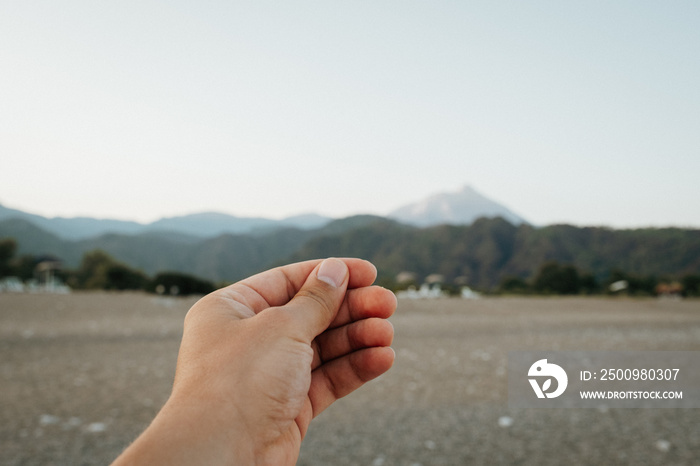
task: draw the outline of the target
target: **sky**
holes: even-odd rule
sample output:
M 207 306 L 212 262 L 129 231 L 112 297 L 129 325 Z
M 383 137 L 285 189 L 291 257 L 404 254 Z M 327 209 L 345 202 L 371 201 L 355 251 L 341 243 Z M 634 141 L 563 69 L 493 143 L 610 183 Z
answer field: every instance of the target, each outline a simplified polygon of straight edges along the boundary
M 613 227 L 700 226 L 700 1 L 527 1 L 127 1 L 63 1 L 0 1 L 0 204 L 47 216 L 88 216 L 149 222 L 162 217 L 206 211 L 277 218 L 310 212 L 339 217 L 360 213 L 386 214 L 401 205 L 469 185 L 535 224 L 607 225 Z

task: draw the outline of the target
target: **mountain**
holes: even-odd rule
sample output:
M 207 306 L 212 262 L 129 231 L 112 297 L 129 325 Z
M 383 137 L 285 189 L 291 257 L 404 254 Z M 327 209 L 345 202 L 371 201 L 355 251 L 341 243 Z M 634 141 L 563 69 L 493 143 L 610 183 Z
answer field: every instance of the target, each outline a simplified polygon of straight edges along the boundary
M 48 218 L 0 206 L 0 238 L 15 238 L 18 244 L 17 255 L 52 255 L 62 260 L 65 269 L 76 269 L 86 252 L 102 249 L 119 261 L 150 275 L 167 270 L 191 274 L 214 281 L 234 281 L 274 266 L 305 259 L 332 256 L 355 256 L 372 260 L 387 283 L 401 271 L 413 272 L 421 280 L 433 273 L 444 275 L 448 282 L 466 283 L 475 288 L 492 289 L 506 277 L 532 278 L 541 265 L 549 261 L 573 265 L 583 273 L 589 273 L 599 280 L 606 280 L 615 268 L 633 275 L 677 278 L 690 274 L 700 275 L 700 229 L 650 228 L 622 230 L 594 227 L 581 228 L 568 225 L 532 226 L 506 208 L 465 187 L 459 192 L 436 195 L 393 212 L 391 218 L 363 215 L 334 220 L 311 214 L 280 220 L 240 217 L 217 213 L 203 213 L 162 219 L 147 225 L 113 220 Z
M 334 220 L 331 218 L 313 213 L 302 214 L 288 217 L 278 221 L 278 225 L 288 227 L 298 228 L 304 230 L 308 230 L 320 228 Z
M 23 218 L 14 217 L 6 219 L 0 221 L 0 239 L 5 238 L 14 238 L 18 244 L 17 256 L 26 255 L 38 256 L 51 255 L 58 257 L 71 264 L 77 264 L 80 258 L 80 252 L 74 242 L 62 239 L 55 235 L 43 229 L 32 222 Z
M 279 220 L 257 217 L 241 217 L 215 212 L 206 212 L 163 218 L 147 224 L 130 221 L 81 217 L 71 218 L 56 217 L 50 218 L 5 207 L 0 204 L 0 221 L 7 219 L 23 219 L 61 239 L 74 241 L 95 238 L 105 234 L 134 235 L 168 232 L 193 239 L 214 238 L 224 234 L 243 235 L 264 235 L 274 230 L 293 228 L 303 230 L 317 230 L 329 224 L 333 219 L 312 213 L 289 217 Z M 441 224 L 468 225 L 480 217 L 501 217 L 515 225 L 527 222 L 502 205 L 483 196 L 470 187 L 466 186 L 456 193 L 444 193 L 435 195 L 421 201 L 401 207 L 389 214 L 389 218 L 405 224 L 421 227 L 427 227 Z M 352 222 L 363 222 L 358 216 Z
M 374 223 L 333 235 L 313 237 L 288 259 L 288 262 L 332 255 L 368 258 L 375 264 L 383 277 L 393 277 L 401 271 L 414 272 L 420 281 L 430 274 L 442 274 L 449 284 L 459 280 L 479 289 L 493 289 L 506 277 L 517 277 L 527 279 L 535 275 L 542 264 L 551 261 L 573 265 L 583 273 L 590 273 L 601 282 L 607 279 L 613 270 L 622 270 L 634 276 L 649 276 L 678 278 L 688 274 L 700 275 L 700 229 L 652 228 L 620 230 L 598 227 L 578 227 L 567 225 L 554 225 L 538 228 L 523 223 L 517 226 L 500 218 L 481 218 L 467 226 L 442 225 L 425 228 L 412 227 L 388 221 Z
M 253 217 L 238 217 L 216 212 L 205 212 L 181 216 L 160 219 L 147 225 L 145 229 L 153 231 L 173 231 L 199 237 L 213 237 L 228 233 L 234 234 L 247 233 L 260 228 L 267 228 L 277 223 L 273 220 Z
M 77 269 L 84 254 L 97 249 L 104 251 L 119 261 L 150 275 L 163 271 L 177 271 L 195 275 L 215 281 L 235 281 L 274 266 L 282 264 L 312 238 L 337 235 L 350 230 L 389 221 L 381 217 L 369 216 L 357 216 L 333 221 L 317 229 L 281 227 L 257 231 L 253 234 L 223 234 L 213 237 L 204 238 L 166 230 L 148 230 L 134 234 L 123 234 L 107 233 L 99 236 L 77 240 L 64 239 L 37 226 L 31 221 L 21 218 L 0 219 L 0 239 L 15 238 L 18 244 L 17 255 L 43 256 L 48 255 L 59 258 L 67 269 Z M 312 215 L 306 219 L 318 222 Z
M 599 281 L 607 279 L 615 268 L 635 275 L 677 278 L 689 274 L 700 275 L 700 230 L 675 228 L 618 230 L 596 227 L 583 228 L 567 225 L 555 225 L 538 228 L 525 224 L 515 225 L 500 218 L 481 218 L 467 226 L 443 225 L 419 228 L 376 216 L 356 216 L 331 222 L 321 228 L 310 230 L 288 228 L 253 234 L 225 234 L 211 238 L 201 238 L 169 232 L 152 231 L 133 235 L 112 234 L 76 241 L 61 239 L 26 220 L 14 218 L 0 221 L 0 238 L 15 238 L 19 246 L 18 255 L 40 256 L 49 254 L 60 258 L 66 268 L 75 269 L 86 252 L 102 249 L 119 261 L 152 275 L 165 270 L 177 271 L 216 281 L 234 281 L 274 266 L 307 259 L 331 256 L 350 256 L 366 258 L 376 265 L 382 279 L 390 279 L 403 270 L 415 273 L 420 281 L 434 272 L 443 275 L 449 283 L 460 282 L 479 289 L 492 289 L 506 277 L 513 276 L 525 279 L 534 276 L 541 265 L 549 261 L 575 265 L 581 272 L 593 274 Z
M 44 230 L 50 232 L 63 239 L 82 239 L 97 236 L 108 232 L 126 234 L 135 234 L 143 229 L 144 225 L 136 222 L 107 219 L 99 219 L 83 217 L 69 218 L 58 217 L 52 218 L 48 218 L 14 209 L 8 208 L 0 205 L 0 220 L 11 219 L 15 218 L 26 220 Z
M 280 220 L 252 217 L 238 217 L 222 213 L 208 212 L 160 219 L 149 224 L 109 219 L 99 219 L 83 217 L 69 218 L 56 217 L 49 218 L 5 207 L 0 204 L 0 221 L 8 219 L 22 219 L 65 240 L 80 240 L 93 238 L 106 234 L 136 235 L 151 232 L 166 232 L 198 238 L 211 238 L 224 234 L 262 234 L 276 229 L 289 228 L 296 228 L 307 230 L 319 228 L 330 222 L 332 219 L 314 214 L 297 215 Z
M 399 208 L 390 213 L 388 217 L 403 223 L 420 227 L 426 227 L 443 224 L 458 225 L 467 225 L 472 223 L 479 217 L 501 217 L 514 225 L 518 225 L 527 222 L 504 206 L 482 195 L 469 186 L 465 186 L 459 192 L 436 194 L 425 199 Z

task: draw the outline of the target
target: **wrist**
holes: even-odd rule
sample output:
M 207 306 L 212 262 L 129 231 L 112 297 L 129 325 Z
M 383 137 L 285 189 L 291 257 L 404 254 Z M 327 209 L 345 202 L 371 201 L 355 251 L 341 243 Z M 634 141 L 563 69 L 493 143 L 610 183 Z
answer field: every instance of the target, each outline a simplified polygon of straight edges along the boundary
M 113 466 L 122 464 L 137 465 L 155 465 L 159 464 L 176 465 L 208 464 L 217 465 L 250 465 L 255 464 L 254 448 L 247 435 L 245 428 L 239 420 L 222 410 L 212 410 L 213 403 L 201 403 L 194 400 L 182 400 L 171 397 L 166 403 L 151 424 L 141 435 L 115 462 Z

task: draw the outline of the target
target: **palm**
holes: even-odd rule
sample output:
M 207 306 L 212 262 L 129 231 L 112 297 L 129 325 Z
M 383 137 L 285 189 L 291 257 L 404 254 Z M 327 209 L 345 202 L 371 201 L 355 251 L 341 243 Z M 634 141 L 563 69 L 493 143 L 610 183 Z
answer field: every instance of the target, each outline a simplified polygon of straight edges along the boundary
M 229 361 L 230 374 L 222 374 L 212 367 L 210 372 L 199 362 L 198 378 L 203 372 L 216 375 L 205 385 L 229 394 L 237 415 L 245 419 L 252 439 L 263 444 L 257 458 L 268 464 L 294 464 L 310 421 L 337 399 L 350 393 L 367 381 L 386 371 L 393 362 L 393 350 L 386 348 L 391 342 L 394 330 L 385 319 L 391 315 L 396 304 L 393 294 L 379 287 L 370 287 L 376 272 L 370 264 L 363 261 L 345 259 L 349 272 L 348 290 L 340 306 L 333 305 L 326 315 L 306 311 L 320 305 L 313 297 L 299 292 L 311 273 L 320 261 L 310 261 L 268 271 L 223 289 L 203 299 L 200 313 L 197 304 L 187 317 L 197 328 L 188 333 L 195 336 L 188 346 L 191 353 L 198 354 L 196 334 L 220 335 L 221 357 Z M 244 406 L 235 397 L 231 385 L 248 393 Z M 185 374 L 179 374 L 175 381 L 193 379 Z M 208 318 L 200 319 L 197 315 L 205 312 Z M 245 338 L 247 333 L 258 338 Z

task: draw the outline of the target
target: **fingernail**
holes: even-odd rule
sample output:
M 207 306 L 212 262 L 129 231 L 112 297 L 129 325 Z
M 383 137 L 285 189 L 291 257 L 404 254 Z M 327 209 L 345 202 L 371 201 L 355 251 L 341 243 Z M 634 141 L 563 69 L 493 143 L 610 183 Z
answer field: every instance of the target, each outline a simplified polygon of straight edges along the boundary
M 334 287 L 340 287 L 345 280 L 347 272 L 347 267 L 344 262 L 338 259 L 331 258 L 323 261 L 318 271 L 317 276 L 318 279 L 325 282 Z

